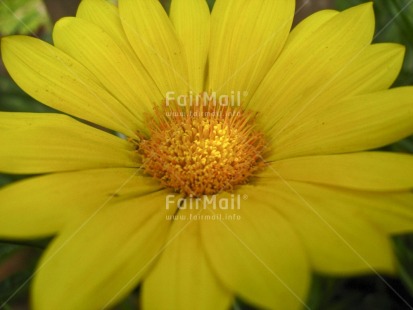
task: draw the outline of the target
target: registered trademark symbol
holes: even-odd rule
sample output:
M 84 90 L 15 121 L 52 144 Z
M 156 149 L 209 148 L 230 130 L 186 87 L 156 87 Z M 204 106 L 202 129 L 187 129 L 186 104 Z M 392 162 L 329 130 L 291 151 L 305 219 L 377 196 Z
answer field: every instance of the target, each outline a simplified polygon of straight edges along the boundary
M 247 200 L 248 199 L 248 195 L 246 194 L 244 194 L 242 198 L 244 199 L 242 200 Z

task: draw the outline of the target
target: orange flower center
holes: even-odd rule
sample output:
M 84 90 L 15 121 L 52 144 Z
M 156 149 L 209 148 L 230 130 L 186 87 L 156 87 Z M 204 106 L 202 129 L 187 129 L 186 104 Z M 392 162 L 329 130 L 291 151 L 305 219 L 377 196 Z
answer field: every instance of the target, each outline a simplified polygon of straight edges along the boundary
M 231 190 L 237 185 L 246 183 L 253 173 L 262 167 L 264 163 L 261 155 L 264 147 L 264 139 L 262 134 L 254 129 L 255 125 L 254 115 L 241 109 L 228 106 L 217 106 L 212 101 L 206 102 L 202 100 L 195 105 L 182 107 L 175 101 L 166 103 L 161 107 L 155 108 L 155 115 L 148 120 L 150 138 L 143 138 L 139 143 L 138 150 L 142 157 L 144 172 L 161 181 L 164 186 L 191 197 L 197 197 L 216 194 L 222 191 Z

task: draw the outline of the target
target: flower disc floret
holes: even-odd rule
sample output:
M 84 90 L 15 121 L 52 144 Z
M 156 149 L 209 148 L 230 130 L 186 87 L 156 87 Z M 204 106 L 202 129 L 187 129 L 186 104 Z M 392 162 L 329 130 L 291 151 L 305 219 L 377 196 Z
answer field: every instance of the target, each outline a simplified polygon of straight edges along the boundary
M 181 107 L 175 102 L 170 102 L 162 107 L 155 108 L 155 115 L 149 119 L 150 138 L 143 138 L 139 144 L 139 151 L 143 158 L 143 166 L 146 173 L 161 181 L 163 185 L 187 196 L 198 197 L 204 195 L 210 195 L 232 189 L 237 185 L 246 183 L 253 173 L 264 165 L 262 155 L 264 144 L 264 139 L 262 134 L 254 128 L 254 115 L 236 107 L 224 106 L 217 106 L 210 102 L 201 102 L 190 107 Z

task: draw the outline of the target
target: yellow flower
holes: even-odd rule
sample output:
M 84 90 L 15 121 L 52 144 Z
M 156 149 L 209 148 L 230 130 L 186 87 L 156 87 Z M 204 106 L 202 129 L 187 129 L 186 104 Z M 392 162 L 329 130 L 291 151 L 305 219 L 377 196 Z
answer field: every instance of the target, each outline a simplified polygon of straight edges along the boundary
M 236 296 L 258 307 L 273 309 L 297 309 L 304 308 L 312 271 L 345 276 L 367 272 L 396 273 L 389 235 L 413 230 L 413 156 L 366 151 L 384 146 L 413 133 L 413 87 L 388 90 L 399 72 L 403 60 L 404 48 L 395 44 L 371 44 L 374 28 L 372 4 L 361 5 L 340 13 L 331 10 L 318 12 L 305 20 L 290 32 L 294 11 L 294 1 L 217 0 L 211 15 L 205 0 L 173 0 L 169 18 L 157 0 L 119 0 L 119 9 L 102 0 L 83 0 L 75 17 L 64 18 L 56 24 L 53 34 L 54 46 L 30 37 L 16 36 L 2 39 L 2 54 L 7 69 L 19 86 L 36 99 L 67 114 L 0 113 L 0 170 L 7 173 L 41 175 L 8 186 L 0 191 L 0 237 L 13 239 L 32 238 L 56 235 L 39 264 L 32 287 L 33 309 L 103 309 L 115 304 L 141 283 L 143 309 L 227 309 Z

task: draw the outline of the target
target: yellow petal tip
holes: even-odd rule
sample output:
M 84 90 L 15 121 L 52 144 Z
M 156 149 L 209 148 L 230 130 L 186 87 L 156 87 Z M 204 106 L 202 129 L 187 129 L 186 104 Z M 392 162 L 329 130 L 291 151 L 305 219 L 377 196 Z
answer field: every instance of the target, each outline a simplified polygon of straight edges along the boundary
M 64 27 L 71 23 L 75 18 L 76 17 L 72 17 L 70 16 L 68 17 L 64 17 L 58 20 L 55 25 L 54 28 L 60 27 Z
M 395 52 L 399 53 L 404 55 L 406 52 L 406 47 L 404 45 L 396 43 L 393 43 L 394 48 Z
M 365 3 L 352 7 L 347 10 L 355 12 L 357 11 L 361 13 L 359 14 L 365 14 L 363 13 L 369 14 L 373 14 L 374 16 L 373 4 L 374 6 L 373 2 L 369 2 Z

